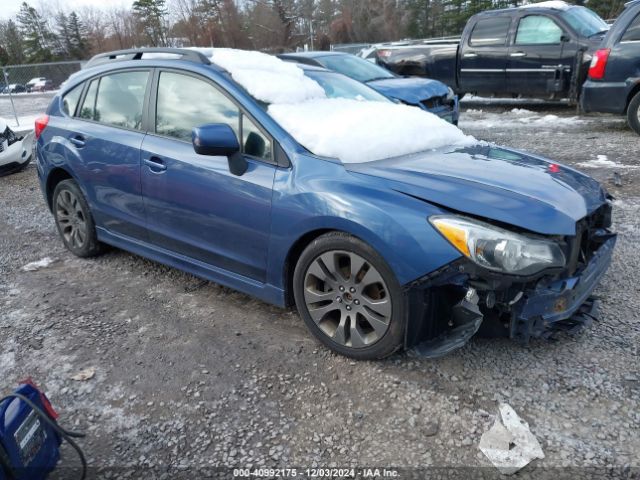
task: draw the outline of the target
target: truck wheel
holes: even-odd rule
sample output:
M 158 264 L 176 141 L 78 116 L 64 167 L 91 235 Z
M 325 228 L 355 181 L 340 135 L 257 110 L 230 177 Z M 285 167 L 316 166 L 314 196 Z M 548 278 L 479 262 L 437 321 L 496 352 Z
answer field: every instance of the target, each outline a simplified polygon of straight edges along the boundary
M 640 135 L 640 92 L 635 94 L 635 95 L 629 103 L 627 110 L 627 116 L 628 122 L 630 126 L 636 133 Z
M 362 360 L 383 358 L 392 354 L 402 346 L 405 324 L 404 317 L 405 307 L 401 287 L 390 268 L 377 252 L 359 239 L 342 232 L 333 232 L 321 236 L 315 240 L 304 250 L 295 268 L 293 283 L 295 299 L 298 310 L 309 330 L 325 345 L 336 352 L 349 357 Z
M 94 222 L 88 205 L 81 191 L 74 180 L 63 180 L 55 188 L 52 201 L 52 208 L 57 229 L 67 249 L 79 257 L 90 257 L 99 254 L 102 250 L 102 245 L 97 238 Z

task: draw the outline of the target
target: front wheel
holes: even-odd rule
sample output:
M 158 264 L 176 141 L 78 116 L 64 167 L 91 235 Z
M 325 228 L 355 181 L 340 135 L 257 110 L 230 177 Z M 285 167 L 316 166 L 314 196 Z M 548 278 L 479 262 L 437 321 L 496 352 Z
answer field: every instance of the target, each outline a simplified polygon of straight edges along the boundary
M 627 116 L 628 122 L 630 126 L 636 133 L 640 135 L 640 91 L 634 96 L 629 103 L 627 110 Z
M 359 239 L 341 232 L 334 232 L 321 236 L 310 244 L 301 255 L 294 272 L 294 295 L 297 307 L 308 328 L 325 345 L 340 354 L 357 359 L 377 359 L 389 356 L 402 346 L 405 310 L 401 288 L 390 268 L 378 253 Z

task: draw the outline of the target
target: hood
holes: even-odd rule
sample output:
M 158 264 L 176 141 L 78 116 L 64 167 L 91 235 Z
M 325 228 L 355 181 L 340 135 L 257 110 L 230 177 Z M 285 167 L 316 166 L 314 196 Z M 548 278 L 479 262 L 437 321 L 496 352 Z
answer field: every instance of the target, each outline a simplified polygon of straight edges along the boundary
M 455 211 L 509 224 L 537 233 L 549 235 L 574 235 L 576 222 L 606 202 L 607 194 L 597 181 L 575 170 L 538 157 L 489 145 L 479 145 L 460 149 L 437 150 L 367 163 L 345 164 L 345 168 L 354 173 L 370 176 L 382 186 Z
M 375 80 L 366 82 L 367 85 L 386 96 L 400 100 L 406 103 L 416 105 L 429 98 L 447 95 L 448 91 L 448 87 L 440 81 L 428 79 L 411 77 L 413 78 L 394 78 Z

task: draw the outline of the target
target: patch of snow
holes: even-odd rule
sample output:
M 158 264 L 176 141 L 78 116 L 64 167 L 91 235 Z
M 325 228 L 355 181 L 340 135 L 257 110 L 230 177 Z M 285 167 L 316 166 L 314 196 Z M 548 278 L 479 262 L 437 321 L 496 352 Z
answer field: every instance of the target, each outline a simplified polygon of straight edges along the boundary
M 199 48 L 193 48 L 206 55 L 216 64 L 228 71 L 234 80 L 244 87 L 254 98 L 267 103 L 299 103 L 310 99 L 327 98 L 324 89 L 315 81 L 305 75 L 303 70 L 293 63 L 284 61 L 274 56 L 259 52 L 222 48 L 205 49 Z
M 2 344 L 3 351 L 0 355 L 0 378 L 6 379 L 15 367 L 15 351 L 14 351 L 16 347 L 14 339 L 9 339 Z M 7 387 L 7 385 L 3 385 L 3 389 Z
M 639 166 L 633 165 L 626 165 L 613 161 L 609 160 L 606 155 L 597 155 L 597 159 L 578 163 L 577 165 L 584 168 L 611 168 L 628 169 L 632 169 L 639 168 Z
M 308 101 L 301 104 L 271 105 L 267 112 L 301 144 L 316 155 L 337 158 L 346 163 L 359 163 L 388 158 L 451 145 L 456 146 L 472 145 L 479 143 L 471 136 L 465 135 L 460 129 L 430 113 L 411 106 L 382 102 L 362 102 L 357 100 L 333 98 Z
M 499 126 L 504 128 L 507 125 L 513 128 L 520 128 L 532 125 L 543 127 L 569 126 L 580 125 L 588 121 L 577 116 L 567 117 L 561 117 L 557 115 L 549 114 L 541 116 L 535 112 L 526 109 L 514 108 L 509 111 L 501 113 L 486 113 L 476 110 L 467 110 L 466 112 L 470 118 L 466 116 L 461 116 L 461 123 L 468 128 L 483 128 L 487 129 Z
M 531 3 L 524 5 L 520 6 L 520 8 L 547 8 L 561 10 L 566 10 L 571 6 L 564 1 L 558 0 L 549 0 L 545 1 L 536 3 Z
M 31 262 L 23 266 L 22 269 L 24 271 L 36 271 L 42 268 L 46 268 L 57 260 L 50 257 L 46 257 L 37 261 Z
M 530 110 L 519 108 L 513 108 L 511 111 L 511 113 L 513 113 L 517 115 L 535 115 L 535 112 L 534 112 Z

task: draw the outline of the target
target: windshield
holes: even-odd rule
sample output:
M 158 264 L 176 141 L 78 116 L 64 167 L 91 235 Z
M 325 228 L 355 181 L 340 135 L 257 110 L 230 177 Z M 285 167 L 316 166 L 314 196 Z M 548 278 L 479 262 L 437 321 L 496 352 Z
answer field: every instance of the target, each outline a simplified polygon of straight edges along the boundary
M 609 28 L 605 21 L 594 12 L 592 10 L 579 6 L 574 6 L 560 13 L 563 19 L 568 22 L 575 31 L 581 35 L 587 37 L 592 36 L 598 33 L 606 32 Z
M 338 72 L 361 82 L 366 82 L 378 79 L 394 78 L 394 75 L 385 69 L 361 58 L 350 55 L 329 55 L 315 59 L 328 69 Z
M 305 70 L 305 75 L 314 80 L 323 88 L 328 98 L 340 98 L 369 101 L 390 102 L 388 98 L 382 95 L 371 88 L 344 75 L 338 73 L 323 71 Z

